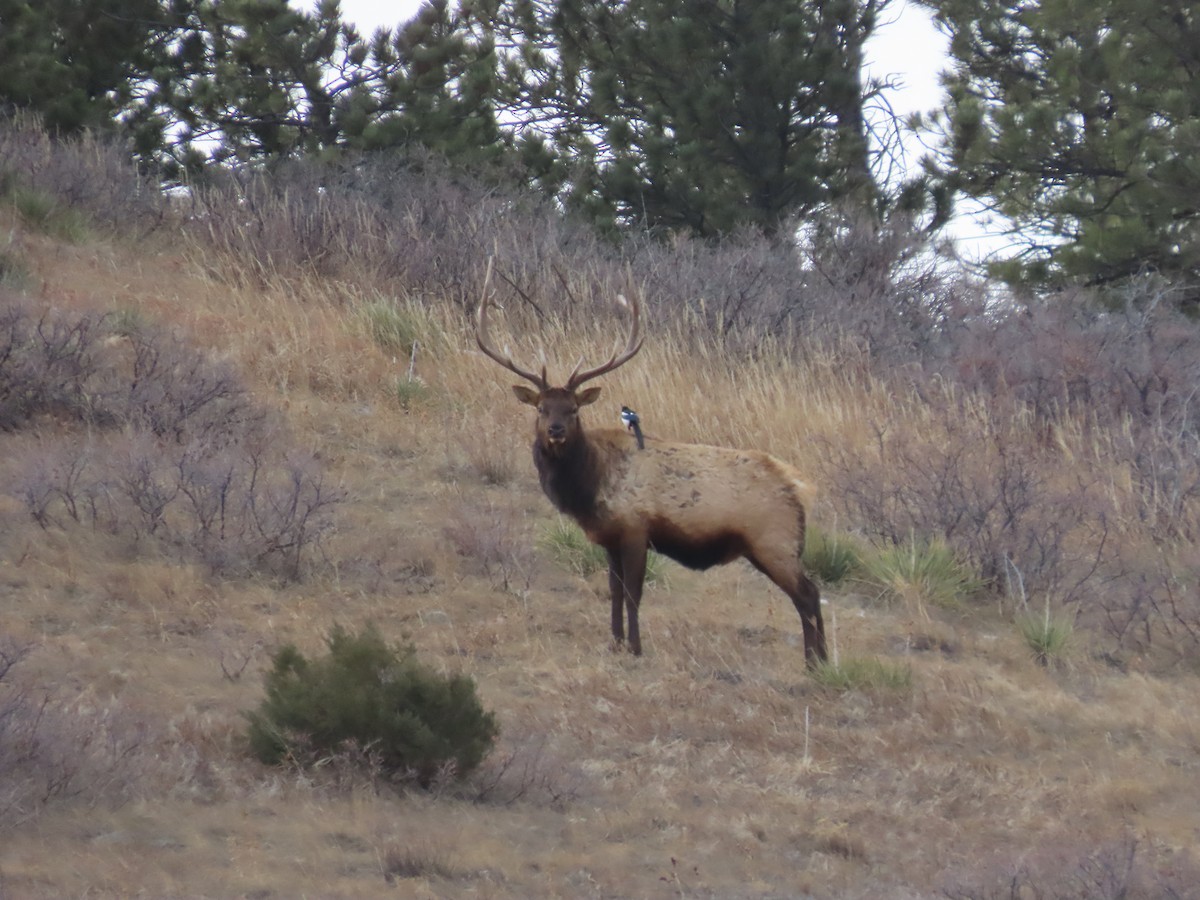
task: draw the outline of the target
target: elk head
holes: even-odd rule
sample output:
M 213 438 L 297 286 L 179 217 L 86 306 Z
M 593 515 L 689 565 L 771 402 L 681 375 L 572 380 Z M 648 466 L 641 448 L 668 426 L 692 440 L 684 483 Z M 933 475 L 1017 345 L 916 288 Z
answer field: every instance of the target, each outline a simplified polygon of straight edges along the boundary
M 632 358 L 641 349 L 640 307 L 637 301 L 630 302 L 622 295 L 617 296 L 618 303 L 630 310 L 631 321 L 625 347 L 599 366 L 581 371 L 582 359 L 576 365 L 563 387 L 550 386 L 544 365 L 540 374 L 518 367 L 507 354 L 501 353 L 492 347 L 488 331 L 488 312 L 491 301 L 485 296 L 479 308 L 476 338 L 480 350 L 510 371 L 533 384 L 533 388 L 523 384 L 513 385 L 514 394 L 522 402 L 535 407 L 538 413 L 536 429 L 539 444 L 549 455 L 559 455 L 582 435 L 578 414 L 580 408 L 596 401 L 602 388 L 596 386 L 579 390 L 587 381 L 614 370 Z

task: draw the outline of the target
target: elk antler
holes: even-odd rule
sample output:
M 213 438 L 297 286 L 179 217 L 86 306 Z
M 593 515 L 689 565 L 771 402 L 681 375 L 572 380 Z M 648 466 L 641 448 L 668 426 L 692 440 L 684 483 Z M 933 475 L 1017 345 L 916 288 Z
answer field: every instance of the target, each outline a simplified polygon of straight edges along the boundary
M 485 293 L 479 307 L 476 337 L 478 346 L 483 353 L 517 375 L 532 382 L 541 391 L 546 391 L 549 387 L 544 366 L 540 376 L 534 373 L 520 368 L 514 364 L 510 357 L 495 350 L 490 345 L 490 339 L 488 335 L 487 311 L 492 301 L 487 297 L 485 284 Z
M 626 346 L 619 354 L 615 351 L 608 361 L 597 367 L 580 372 L 579 367 L 584 363 L 581 359 L 568 379 L 566 386 L 567 390 L 575 390 L 586 381 L 614 370 L 628 361 L 640 350 L 643 340 L 640 334 L 640 305 L 636 299 L 631 303 L 622 295 L 617 295 L 618 302 L 623 306 L 631 309 L 631 324 Z

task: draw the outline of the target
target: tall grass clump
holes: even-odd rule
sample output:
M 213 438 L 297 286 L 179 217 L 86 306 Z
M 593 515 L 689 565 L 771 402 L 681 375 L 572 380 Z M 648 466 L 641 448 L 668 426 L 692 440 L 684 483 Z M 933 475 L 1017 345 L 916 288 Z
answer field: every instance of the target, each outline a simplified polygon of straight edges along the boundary
M 585 577 L 608 568 L 607 552 L 601 547 L 589 541 L 581 530 L 572 523 L 562 518 L 557 518 L 543 529 L 538 542 L 562 566 L 575 574 Z
M 466 676 L 444 676 L 418 662 L 414 648 L 390 646 L 372 625 L 354 634 L 337 625 L 327 638 L 328 654 L 311 660 L 290 644 L 276 652 L 266 683 L 266 697 L 255 711 L 248 713 L 247 739 L 255 757 L 272 766 L 291 761 L 308 767 L 350 751 L 378 766 L 388 777 L 413 779 L 427 787 L 439 776 L 465 777 L 483 761 L 500 732 L 494 715 L 481 707 L 473 680 Z
M 0 244 L 0 289 L 21 290 L 28 289 L 32 281 L 31 272 L 28 265 L 14 239 L 14 235 L 10 232 L 4 244 Z
M 851 658 L 838 661 L 821 661 L 812 671 L 812 677 L 818 684 L 841 691 L 880 689 L 900 691 L 910 689 L 912 682 L 912 673 L 910 665 L 891 663 L 872 658 Z
M 428 310 L 414 304 L 401 304 L 391 300 L 377 299 L 363 304 L 358 313 L 359 322 L 371 340 L 385 352 L 406 359 L 422 348 L 429 350 L 439 346 L 443 339 L 440 328 Z
M 24 222 L 39 231 L 70 243 L 82 243 L 89 235 L 87 219 L 81 210 L 64 204 L 50 192 L 26 187 L 15 187 L 7 197 Z

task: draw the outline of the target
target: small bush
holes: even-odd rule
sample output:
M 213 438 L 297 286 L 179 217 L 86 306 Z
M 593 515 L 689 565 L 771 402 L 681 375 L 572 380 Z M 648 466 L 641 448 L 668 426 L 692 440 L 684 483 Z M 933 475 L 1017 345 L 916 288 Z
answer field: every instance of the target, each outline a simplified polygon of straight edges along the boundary
M 65 684 L 47 685 L 44 677 L 17 671 L 35 651 L 35 646 L 0 631 L 0 834 L 21 827 L 51 806 L 75 804 L 90 809 L 100 805 L 113 808 L 150 796 L 160 797 L 171 791 L 189 792 L 197 788 L 196 776 L 205 765 L 193 743 L 120 698 L 98 699 L 90 689 L 75 689 Z
M 274 766 L 289 760 L 309 766 L 352 747 L 377 763 L 381 770 L 392 777 L 414 777 L 421 786 L 429 786 L 437 776 L 448 771 L 460 779 L 477 767 L 492 747 L 499 731 L 494 716 L 480 706 L 473 681 L 465 676 L 444 677 L 418 663 L 412 647 L 390 647 L 371 625 L 358 634 L 335 627 L 328 639 L 328 656 L 310 661 L 290 644 L 276 653 L 266 683 L 267 696 L 256 712 L 248 713 L 250 746 L 257 759 Z
M 809 574 L 824 585 L 838 584 L 861 571 L 863 550 L 859 541 L 848 534 L 810 527 L 807 534 L 803 558 L 804 565 Z

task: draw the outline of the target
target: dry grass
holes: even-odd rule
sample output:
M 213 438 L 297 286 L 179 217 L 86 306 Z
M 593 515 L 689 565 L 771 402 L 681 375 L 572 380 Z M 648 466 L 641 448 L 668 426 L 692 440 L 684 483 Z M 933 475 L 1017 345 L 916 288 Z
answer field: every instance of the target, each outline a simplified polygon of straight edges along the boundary
M 988 896 L 1000 873 L 1021 867 L 1033 888 L 1072 866 L 1091 873 L 1093 848 L 1135 846 L 1129 896 L 1162 896 L 1161 884 L 1195 895 L 1200 737 L 1195 676 L 1140 673 L 1136 657 L 1121 672 L 1081 651 L 1053 670 L 1034 664 L 1007 610 L 879 607 L 847 586 L 829 596 L 840 655 L 911 673 L 909 684 L 824 684 L 804 672 L 799 624 L 785 598 L 749 567 L 734 566 L 701 575 L 673 568 L 665 586 L 649 590 L 643 606 L 644 658 L 609 652 L 604 573 L 573 574 L 536 549 L 538 529 L 554 519 L 528 464 L 529 412 L 513 401 L 500 370 L 475 352 L 463 316 L 434 310 L 422 322 L 445 338 L 413 364 L 431 397 L 405 409 L 391 387 L 410 361 L 394 359 L 361 328 L 361 307 L 379 294 L 347 284 L 239 285 L 177 246 L 65 245 L 27 233 L 23 261 L 54 303 L 122 310 L 181 327 L 245 374 L 259 399 L 277 408 L 350 498 L 326 544 L 327 563 L 298 585 L 227 579 L 131 551 L 111 535 L 38 529 L 12 500 L 0 495 L 0 596 L 7 635 L 34 648 L 1 684 L 48 700 L 56 710 L 111 710 L 112 753 L 133 743 L 130 757 L 87 759 L 93 780 L 77 796 L 28 797 L 0 823 L 0 892 L 6 896 L 353 897 L 861 897 Z M 412 639 L 427 662 L 471 675 L 503 728 L 500 749 L 466 788 L 400 795 L 352 771 L 270 771 L 251 762 L 240 743 L 241 711 L 256 706 L 268 650 L 288 640 L 312 653 L 334 621 L 354 626 L 372 620 L 389 639 Z M 881 389 L 850 359 L 816 354 L 797 366 L 768 345 L 733 371 L 716 349 L 652 327 L 640 359 L 609 379 L 591 422 L 633 405 L 651 434 L 764 448 L 800 466 L 821 486 L 824 441 L 863 453 L 874 439 L 871 422 L 903 427 L 919 404 Z M 559 372 L 608 343 L 568 323 L 541 332 Z M 826 522 L 840 510 L 827 491 L 814 506 Z M 1119 477 L 1107 488 L 1122 502 Z

